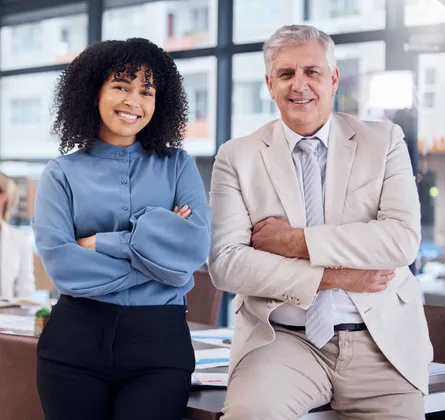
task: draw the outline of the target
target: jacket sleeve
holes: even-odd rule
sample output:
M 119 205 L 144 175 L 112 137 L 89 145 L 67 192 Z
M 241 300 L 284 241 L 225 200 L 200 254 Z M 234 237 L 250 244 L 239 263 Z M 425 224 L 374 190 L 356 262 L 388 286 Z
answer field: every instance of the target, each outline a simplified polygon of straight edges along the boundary
M 219 150 L 213 170 L 211 193 L 211 204 L 214 209 L 212 220 L 212 244 L 209 265 L 209 269 L 212 280 L 217 288 L 232 292 L 250 296 L 273 298 L 294 303 L 304 309 L 308 308 L 312 303 L 321 280 L 324 270 L 320 267 L 311 267 L 307 260 L 288 258 L 258 250 L 251 247 L 252 225 L 249 212 L 244 202 L 237 171 L 232 167 L 224 144 Z
M 158 282 L 175 287 L 182 287 L 189 281 L 195 271 L 205 263 L 209 252 L 210 244 L 210 219 L 211 209 L 208 203 L 200 175 L 191 157 L 184 152 L 180 152 L 176 183 L 176 205 L 181 207 L 187 204 L 193 212 L 187 220 L 167 209 L 158 207 L 147 207 L 132 216 L 130 220 L 131 231 L 100 233 L 96 234 L 96 247 L 97 251 L 115 258 L 129 260 L 133 267 Z
M 121 291 L 142 283 L 148 280 L 145 276 L 132 270 L 129 261 L 116 259 L 98 252 L 89 250 L 78 245 L 75 239 L 74 226 L 72 215 L 71 191 L 66 178 L 59 164 L 55 161 L 50 161 L 41 175 L 35 202 L 35 210 L 32 222 L 37 248 L 45 271 L 53 281 L 57 290 L 61 293 L 77 297 L 90 297 L 99 296 Z
M 305 236 L 312 266 L 337 267 L 344 267 L 362 269 L 394 269 L 411 264 L 417 255 L 421 237 L 420 206 L 415 180 L 413 175 L 409 156 L 403 133 L 399 126 L 394 125 L 391 135 L 391 140 L 387 155 L 384 179 L 377 219 L 366 223 L 354 223 L 337 226 L 327 225 L 305 228 Z

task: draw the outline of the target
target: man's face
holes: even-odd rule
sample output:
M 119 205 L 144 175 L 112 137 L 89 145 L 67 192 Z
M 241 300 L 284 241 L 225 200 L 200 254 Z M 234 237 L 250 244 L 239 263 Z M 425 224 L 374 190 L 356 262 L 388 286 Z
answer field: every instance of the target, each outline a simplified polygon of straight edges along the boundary
M 338 87 L 339 77 L 338 67 L 332 71 L 329 67 L 325 50 L 317 41 L 310 41 L 305 44 L 288 46 L 281 48 L 273 60 L 271 75 L 266 75 L 266 80 L 271 96 L 275 101 L 280 111 L 283 120 L 289 128 L 301 135 L 314 135 L 327 121 L 332 111 L 332 98 Z

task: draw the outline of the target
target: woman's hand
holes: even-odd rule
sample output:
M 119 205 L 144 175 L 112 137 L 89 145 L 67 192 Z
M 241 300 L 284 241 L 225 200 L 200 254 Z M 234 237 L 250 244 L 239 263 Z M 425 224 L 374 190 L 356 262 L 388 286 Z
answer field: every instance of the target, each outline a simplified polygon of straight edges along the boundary
M 184 205 L 180 210 L 177 205 L 173 211 L 175 213 L 184 218 L 188 218 L 189 217 L 191 213 L 191 209 L 189 209 L 188 205 Z
M 81 247 L 95 251 L 96 249 L 96 235 L 94 235 L 92 236 L 78 239 L 77 242 Z

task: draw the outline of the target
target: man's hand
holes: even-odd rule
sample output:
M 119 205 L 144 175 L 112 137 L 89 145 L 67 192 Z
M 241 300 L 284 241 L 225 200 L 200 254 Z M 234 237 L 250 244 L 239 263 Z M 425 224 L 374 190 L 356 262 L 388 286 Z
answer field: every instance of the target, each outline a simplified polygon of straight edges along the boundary
M 96 235 L 94 235 L 92 236 L 78 239 L 77 242 L 81 247 L 95 251 L 96 249 Z
M 252 241 L 252 245 L 255 249 L 280 255 L 286 257 L 297 257 L 297 229 L 292 228 L 288 223 L 281 219 L 270 217 L 256 224 L 253 229 Z
M 330 269 L 326 268 L 324 272 L 319 288 L 319 290 L 323 290 L 335 288 L 343 289 L 348 291 L 361 293 L 368 292 L 379 292 L 385 290 L 390 282 L 395 276 L 395 270 L 363 270 L 346 268 L 340 269 Z
M 187 206 L 189 205 L 184 205 L 180 210 L 178 206 L 176 206 L 173 211 L 173 212 L 179 215 L 180 217 L 187 218 L 191 215 L 191 209 Z

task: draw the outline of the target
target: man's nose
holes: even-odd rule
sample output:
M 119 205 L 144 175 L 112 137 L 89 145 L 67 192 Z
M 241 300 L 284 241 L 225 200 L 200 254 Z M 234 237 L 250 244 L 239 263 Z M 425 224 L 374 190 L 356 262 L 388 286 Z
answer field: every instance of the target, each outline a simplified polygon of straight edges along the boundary
M 293 79 L 292 88 L 295 92 L 302 92 L 307 89 L 307 79 L 305 75 L 303 75 L 295 74 Z

